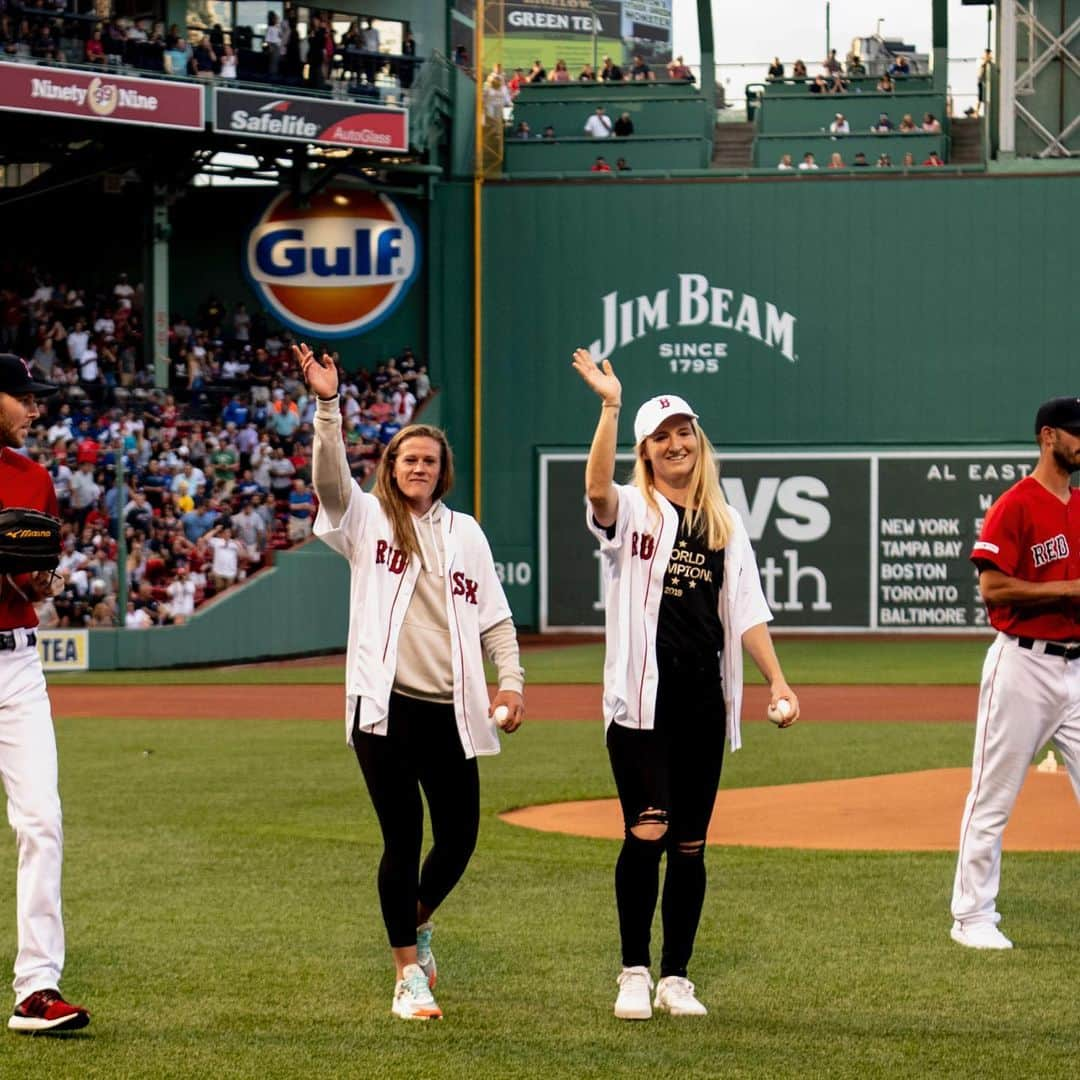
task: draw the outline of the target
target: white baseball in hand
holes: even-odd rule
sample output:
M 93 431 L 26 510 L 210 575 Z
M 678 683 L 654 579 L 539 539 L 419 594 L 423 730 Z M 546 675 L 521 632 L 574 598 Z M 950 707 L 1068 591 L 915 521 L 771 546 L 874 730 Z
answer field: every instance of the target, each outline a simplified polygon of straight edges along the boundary
M 507 706 L 503 705 L 498 705 L 494 711 L 493 718 L 497 726 L 501 729 L 505 728 L 509 715 L 509 710 Z
M 791 715 L 791 707 L 790 702 L 786 699 L 780 698 L 775 707 L 771 705 L 768 707 L 767 714 L 768 719 L 775 724 L 779 725 Z

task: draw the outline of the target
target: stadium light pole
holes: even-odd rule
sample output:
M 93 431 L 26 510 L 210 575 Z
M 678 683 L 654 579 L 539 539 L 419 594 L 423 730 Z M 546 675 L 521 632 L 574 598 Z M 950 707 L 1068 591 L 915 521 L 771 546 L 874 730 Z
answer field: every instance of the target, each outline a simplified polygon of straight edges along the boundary
M 825 21 L 826 43 L 825 56 L 827 59 L 830 55 L 831 43 L 831 2 L 827 0 L 825 7 Z
M 592 26 L 593 52 L 593 70 L 595 76 L 598 63 L 598 21 L 596 9 L 594 4 L 590 2 L 589 9 Z

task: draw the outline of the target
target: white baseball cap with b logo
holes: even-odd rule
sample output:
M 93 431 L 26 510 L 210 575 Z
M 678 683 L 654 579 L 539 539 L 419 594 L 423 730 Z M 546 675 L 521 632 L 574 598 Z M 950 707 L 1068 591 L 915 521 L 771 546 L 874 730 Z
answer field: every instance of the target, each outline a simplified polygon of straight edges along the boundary
M 669 418 L 675 416 L 687 416 L 695 420 L 699 417 L 684 399 L 675 395 L 661 395 L 648 400 L 642 404 L 635 417 L 634 426 L 635 445 L 639 444 L 647 437 L 653 433 Z

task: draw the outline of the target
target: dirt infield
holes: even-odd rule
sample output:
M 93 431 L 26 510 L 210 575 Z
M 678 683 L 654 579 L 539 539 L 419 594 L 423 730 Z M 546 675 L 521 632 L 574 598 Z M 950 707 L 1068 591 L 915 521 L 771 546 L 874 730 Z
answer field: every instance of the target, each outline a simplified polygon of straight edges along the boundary
M 956 851 L 958 829 L 971 775 L 968 768 L 952 768 L 874 777 L 719 791 L 707 838 L 708 844 L 812 849 L 861 850 Z M 1065 772 L 1039 773 L 1032 769 L 1004 836 L 1004 849 L 1015 851 L 1080 851 L 1080 819 L 1073 790 Z M 623 826 L 617 799 L 529 807 L 499 815 L 509 823 L 541 830 L 612 839 L 622 838 Z
M 53 686 L 50 690 L 54 712 L 59 717 L 95 717 L 184 719 L 227 718 L 337 720 L 344 718 L 344 690 L 342 685 L 200 685 L 198 672 L 193 672 L 191 686 Z M 977 686 L 814 686 L 799 687 L 802 710 L 806 722 L 956 722 L 973 720 L 977 699 Z M 596 685 L 536 685 L 526 688 L 527 709 L 530 720 L 599 720 L 601 691 Z M 752 722 L 764 718 L 768 695 L 763 686 L 749 686 L 746 692 L 743 716 Z
M 954 850 L 970 770 L 963 768 L 780 786 L 720 791 L 707 841 L 712 844 L 821 849 Z M 207 718 L 334 721 L 344 720 L 344 691 L 342 685 L 199 685 L 194 672 L 192 686 L 54 686 L 50 692 L 56 716 L 63 718 L 113 717 L 176 720 Z M 978 697 L 975 686 L 807 686 L 799 689 L 804 720 L 809 723 L 878 722 L 972 722 Z M 1023 791 L 1005 838 L 1005 849 L 1035 851 L 1080 850 L 1080 820 L 1071 786 L 1065 774 L 1033 774 Z M 537 829 L 603 838 L 620 838 L 623 825 L 614 799 L 524 808 L 502 815 L 507 822 Z M 529 686 L 526 699 L 530 721 L 600 721 L 600 688 L 594 685 Z M 762 722 L 769 694 L 763 686 L 747 687 L 744 715 L 750 723 Z

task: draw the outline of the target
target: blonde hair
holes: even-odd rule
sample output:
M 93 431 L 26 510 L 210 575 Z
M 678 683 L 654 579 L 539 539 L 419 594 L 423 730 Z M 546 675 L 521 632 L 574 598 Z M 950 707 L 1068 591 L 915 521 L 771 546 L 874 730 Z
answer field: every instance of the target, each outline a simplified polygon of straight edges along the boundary
M 454 473 L 452 452 L 443 429 L 429 425 L 413 424 L 402 429 L 391 439 L 377 465 L 373 492 L 391 523 L 395 545 L 410 557 L 421 555 L 409 505 L 397 484 L 394 474 L 394 468 L 403 444 L 411 438 L 430 438 L 440 445 L 440 472 L 432 494 L 433 501 L 441 498 L 453 487 Z
M 691 418 L 690 422 L 697 444 L 697 457 L 690 480 L 688 498 L 683 520 L 685 533 L 701 537 L 711 551 L 724 549 L 731 536 L 733 524 L 730 512 L 720 486 L 714 448 L 696 421 Z M 632 482 L 643 494 L 652 512 L 659 518 L 660 512 L 655 496 L 653 468 L 644 453 L 646 439 L 637 445 Z

